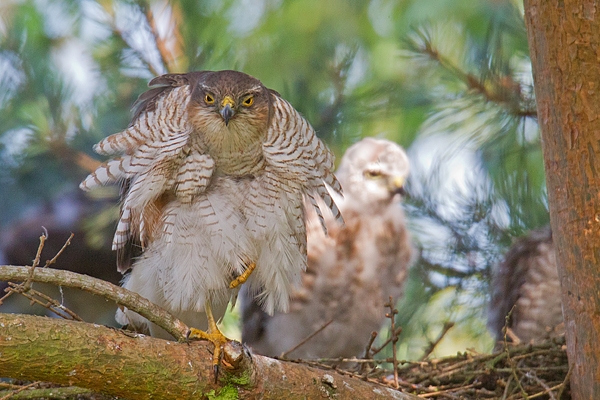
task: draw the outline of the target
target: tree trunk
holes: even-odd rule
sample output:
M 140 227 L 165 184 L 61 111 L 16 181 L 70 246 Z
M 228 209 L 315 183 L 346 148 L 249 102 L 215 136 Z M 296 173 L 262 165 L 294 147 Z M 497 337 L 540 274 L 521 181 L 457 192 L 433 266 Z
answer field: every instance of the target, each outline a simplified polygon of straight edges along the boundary
M 600 8 L 594 0 L 525 0 L 525 15 L 532 61 L 539 122 L 541 128 L 551 220 L 561 282 L 569 364 L 572 369 L 571 389 L 574 399 L 600 399 L 600 247 L 600 165 L 598 161 L 600 149 Z

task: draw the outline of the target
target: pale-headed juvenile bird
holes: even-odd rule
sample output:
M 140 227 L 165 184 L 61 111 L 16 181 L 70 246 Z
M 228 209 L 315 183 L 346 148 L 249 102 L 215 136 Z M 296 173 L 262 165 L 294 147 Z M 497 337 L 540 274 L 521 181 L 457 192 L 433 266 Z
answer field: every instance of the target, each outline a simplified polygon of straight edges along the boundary
M 112 247 L 119 252 L 118 268 L 122 272 L 131 271 L 125 278 L 123 286 L 160 305 L 194 328 L 190 337 L 209 340 L 215 344 L 214 363 L 218 365 L 221 346 L 227 340 L 217 328 L 216 321 L 223 316 L 230 299 L 234 298 L 242 283 L 259 288 L 258 301 L 266 312 L 287 311 L 292 288 L 299 282 L 306 265 L 306 231 L 304 217 L 308 208 L 316 207 L 317 199 L 340 220 L 340 214 L 328 191 L 327 185 L 337 194 L 341 193 L 340 185 L 332 172 L 333 156 L 304 118 L 276 92 L 267 88 L 258 80 L 244 73 L 233 71 L 205 71 L 160 76 L 150 82 L 151 89 L 139 97 L 131 124 L 126 130 L 107 137 L 94 147 L 96 153 L 112 157 L 84 180 L 80 187 L 85 190 L 101 185 L 123 182 L 121 214 Z M 154 336 L 168 337 L 167 333 L 133 312 L 124 310 L 117 313 L 118 322 L 147 330 Z
M 286 356 L 290 358 L 309 358 L 362 356 L 372 332 L 379 330 L 386 321 L 384 305 L 391 295 L 396 300 L 401 297 L 413 254 L 413 250 L 401 203 L 404 183 L 409 173 L 409 162 L 406 154 L 400 146 L 387 140 L 366 138 L 350 147 L 346 152 L 336 173 L 344 191 L 344 198 L 336 201 L 344 218 L 345 225 L 326 213 L 325 219 L 328 235 L 324 233 L 315 212 L 308 213 L 308 268 L 303 277 L 303 286 L 293 294 L 289 313 L 278 312 L 271 316 L 266 315 L 244 289 L 242 296 L 243 341 L 257 353 L 269 356 L 278 356 L 290 350 L 331 321 L 324 329 Z
M 520 238 L 514 243 L 507 253 L 504 260 L 494 268 L 491 284 L 492 293 L 488 316 L 488 327 L 498 342 L 502 342 L 504 338 L 504 326 L 511 328 L 512 334 L 522 342 L 535 342 L 554 335 L 560 334 L 564 331 L 560 285 L 558 275 L 555 251 L 550 226 L 530 232 L 527 236 Z M 514 339 L 510 334 L 506 337 L 510 342 Z M 508 315 L 508 324 L 505 322 Z

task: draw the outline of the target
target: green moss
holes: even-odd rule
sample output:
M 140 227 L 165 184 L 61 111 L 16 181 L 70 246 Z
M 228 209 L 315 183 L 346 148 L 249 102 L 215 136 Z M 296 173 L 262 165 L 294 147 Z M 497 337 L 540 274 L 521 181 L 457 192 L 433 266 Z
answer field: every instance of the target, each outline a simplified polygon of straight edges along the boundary
M 248 372 L 249 371 L 244 371 L 241 375 L 237 375 L 227 374 L 224 379 L 225 383 L 230 384 L 232 384 L 240 386 L 245 386 L 250 384 L 250 376 Z
M 239 398 L 237 389 L 233 386 L 228 384 L 222 388 L 217 392 L 214 390 L 212 390 L 206 394 L 209 400 L 236 400 Z

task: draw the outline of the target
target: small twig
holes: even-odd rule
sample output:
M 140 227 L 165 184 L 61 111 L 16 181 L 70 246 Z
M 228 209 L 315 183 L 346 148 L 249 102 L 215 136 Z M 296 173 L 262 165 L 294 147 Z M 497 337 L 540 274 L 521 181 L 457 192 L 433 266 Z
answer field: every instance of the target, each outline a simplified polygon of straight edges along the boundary
M 479 383 L 475 384 L 476 383 L 468 385 L 467 385 L 459 387 L 442 390 L 435 391 L 435 392 L 420 394 L 419 397 L 426 398 L 437 397 L 443 395 L 450 395 L 454 392 L 460 391 L 471 388 L 475 388 L 481 385 Z M 451 397 L 455 398 L 455 395 Z
M 23 391 L 33 387 L 37 386 L 42 382 L 37 381 L 30 384 L 22 386 L 8 393 L 2 397 L 1 396 L 0 400 L 7 400 L 11 398 L 14 398 L 18 393 L 23 392 Z
M 518 369 L 514 360 L 511 358 L 510 353 L 506 344 L 506 339 L 505 341 L 505 351 L 507 355 L 507 361 L 510 367 L 516 384 L 520 391 L 523 396 L 523 398 L 527 400 L 528 396 L 526 391 L 523 387 L 517 372 Z
M 17 385 L 5 382 L 1 382 L 0 380 L 0 389 L 18 389 L 23 386 L 21 385 Z
M 13 291 L 8 288 L 5 289 L 6 294 L 0 298 L 0 305 L 2 305 L 5 300 L 11 295 L 15 292 Z
M 339 357 L 335 358 L 327 358 L 305 359 L 286 359 L 286 361 L 297 362 L 312 361 L 316 361 L 324 363 L 346 363 L 367 364 L 371 363 L 376 364 L 385 364 L 394 362 L 392 358 L 378 359 L 363 359 L 354 357 L 348 358 Z M 404 360 L 398 360 L 399 364 L 407 364 L 410 366 L 415 366 L 428 365 L 425 363 L 408 361 Z
M 503 394 L 502 399 L 500 400 L 506 400 L 508 395 L 509 390 L 511 385 L 511 380 L 512 382 L 513 377 L 511 374 L 508 378 Z
M 371 348 L 378 334 L 376 331 L 372 331 L 371 336 L 367 345 L 365 349 L 364 359 L 370 359 L 371 357 L 371 353 L 370 355 L 371 349 Z
M 556 398 L 552 392 L 553 389 L 548 386 L 543 380 L 538 377 L 534 370 L 530 369 L 529 369 L 525 375 L 528 378 L 534 381 L 541 386 L 544 390 L 541 392 L 530 397 L 531 398 L 538 397 L 544 394 L 548 394 L 551 400 L 556 400 Z
M 78 315 L 54 299 L 40 292 L 33 289 L 25 290 L 21 285 L 10 282 L 8 284 L 10 288 L 6 290 L 17 292 L 27 298 L 32 302 L 40 305 L 54 313 L 61 318 L 70 320 L 83 321 Z M 37 298 L 38 297 L 46 301 L 46 304 Z
M 512 307 L 505 317 L 505 323 L 503 329 L 504 334 L 503 337 L 503 346 L 505 349 L 508 345 L 508 337 L 510 337 L 513 344 L 520 344 L 521 342 L 519 338 L 514 334 L 510 328 L 511 321 L 512 315 L 516 307 L 516 304 L 512 306 Z
M 45 233 L 40 236 L 40 243 L 38 247 L 36 255 L 34 259 L 33 263 L 30 268 L 30 273 L 28 279 L 22 284 L 24 288 L 29 289 L 31 285 L 34 272 L 35 268 L 39 266 L 41 256 L 45 243 L 46 238 L 47 240 L 48 234 L 46 228 L 42 227 Z
M 62 305 L 61 303 L 42 293 L 33 289 L 31 285 L 35 269 L 39 266 L 42 252 L 48 235 L 47 229 L 43 227 L 44 233 L 40 238 L 40 243 L 36 252 L 36 256 L 30 269 L 29 275 L 26 281 L 20 284 L 8 282 L 9 287 L 4 290 L 8 293 L 0 299 L 0 305 L 2 301 L 13 293 L 18 293 L 29 299 L 32 304 L 38 304 L 46 308 L 61 318 L 82 321 L 82 319 L 75 313 Z M 52 259 L 46 261 L 44 268 L 55 263 L 58 258 L 70 244 L 75 234 L 72 233 L 61 248 Z M 39 299 L 40 297 L 45 303 Z
M 46 261 L 44 268 L 45 268 L 55 263 L 58 258 L 65 250 L 71 243 L 72 239 L 73 239 L 74 235 L 72 232 L 69 237 L 61 248 L 51 260 Z
M 375 349 L 372 349 L 372 354 L 373 356 L 377 354 L 383 350 L 394 338 L 394 337 L 398 337 L 402 331 L 402 327 L 398 327 L 394 333 L 379 347 Z
M 371 348 L 378 334 L 376 331 L 372 331 L 371 335 L 367 344 L 363 358 L 364 359 L 370 359 L 371 357 Z M 363 372 L 368 373 L 365 371 L 368 366 L 372 369 L 373 364 L 371 364 L 365 363 L 360 365 L 361 372 Z
M 566 387 L 569 383 L 571 374 L 572 373 L 573 365 L 571 365 L 566 375 L 564 381 L 563 379 L 562 385 L 557 393 L 556 398 L 559 400 L 560 400 L 563 393 Z
M 550 399 L 555 400 L 558 398 L 551 392 L 554 390 L 559 389 L 562 385 L 562 383 L 559 384 L 552 387 L 548 387 L 547 385 L 542 385 L 543 388 L 544 386 L 544 390 L 528 397 L 530 399 L 532 399 L 540 397 L 546 395 L 550 396 Z
M 283 359 L 287 356 L 286 355 L 294 351 L 303 345 L 323 330 L 333 322 L 333 319 L 331 319 L 318 329 L 314 332 L 305 338 L 291 349 L 287 351 L 282 353 L 279 357 Z
M 436 339 L 432 342 L 430 341 L 428 346 L 425 350 L 425 351 L 424 355 L 420 358 L 420 360 L 424 360 L 426 359 L 431 355 L 435 348 L 441 341 L 452 327 L 454 327 L 455 323 L 453 322 L 445 322 L 441 332 Z
M 398 336 L 400 332 L 396 333 L 395 320 L 395 315 L 398 314 L 398 310 L 394 306 L 393 299 L 390 295 L 388 303 L 384 305 L 390 309 L 389 313 L 386 313 L 386 317 L 390 319 L 391 329 L 390 328 L 391 333 L 392 351 L 393 356 L 394 384 L 396 389 L 400 388 L 399 387 L 398 380 L 398 368 L 397 351 L 396 344 L 398 340 Z
M 48 233 L 45 227 L 41 226 L 44 232 L 40 238 L 40 243 L 37 250 L 36 255 L 31 266 L 29 267 L 29 271 L 28 278 L 23 281 L 19 286 L 23 289 L 18 291 L 13 289 L 7 288 L 5 290 L 6 294 L 0 300 L 0 305 L 11 295 L 16 292 L 23 293 L 30 289 L 35 268 L 39 265 L 41 256 L 45 243 L 46 238 L 48 237 Z
M 360 378 L 365 381 L 372 383 L 382 384 L 379 380 L 369 378 L 365 379 L 360 375 L 355 372 L 350 371 L 334 367 L 334 366 L 322 362 L 307 360 L 287 360 L 285 361 L 300 363 L 309 365 L 317 367 L 322 369 L 331 370 L 335 369 L 336 372 L 342 375 L 351 376 L 356 378 Z

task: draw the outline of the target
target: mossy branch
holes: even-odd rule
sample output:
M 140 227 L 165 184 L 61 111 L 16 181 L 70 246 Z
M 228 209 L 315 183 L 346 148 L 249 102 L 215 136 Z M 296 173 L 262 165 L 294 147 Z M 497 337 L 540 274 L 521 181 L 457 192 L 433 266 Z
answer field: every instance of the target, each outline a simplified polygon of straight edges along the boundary
M 218 382 L 214 383 L 212 360 L 212 345 L 205 342 L 180 343 L 153 338 L 107 327 L 76 321 L 18 314 L 0 314 L 0 377 L 45 381 L 90 389 L 104 394 L 132 399 L 171 399 L 202 398 L 234 395 L 234 398 L 254 398 L 260 395 L 263 399 L 290 398 L 317 398 L 321 396 L 333 396 L 341 398 L 383 398 L 414 399 L 418 398 L 378 384 L 300 364 L 275 360 L 249 353 L 241 344 L 232 341 L 226 344 Z M 15 266 L 0 266 L 0 281 L 23 281 L 42 282 L 77 288 L 105 297 L 133 310 L 167 330 L 182 342 L 189 328 L 165 311 L 138 295 L 104 281 L 64 270 Z
M 264 399 L 333 397 L 340 398 L 376 398 L 418 399 L 412 395 L 403 393 L 381 385 L 300 364 L 275 360 L 251 354 L 237 342 L 227 343 L 218 384 L 214 382 L 212 364 L 212 345 L 202 342 L 180 343 L 153 338 L 142 335 L 131 335 L 124 331 L 82 322 L 18 314 L 0 314 L 0 376 L 46 381 L 86 388 L 105 394 L 132 399 L 193 399 L 231 395 L 239 399 L 260 397 Z

